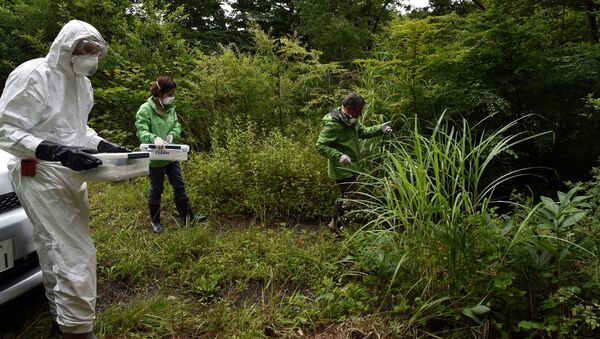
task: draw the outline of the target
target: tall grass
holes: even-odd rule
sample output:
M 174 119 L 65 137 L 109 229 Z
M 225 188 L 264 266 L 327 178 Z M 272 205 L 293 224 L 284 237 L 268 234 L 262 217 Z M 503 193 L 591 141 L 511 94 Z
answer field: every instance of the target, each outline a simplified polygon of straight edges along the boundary
M 484 313 L 489 311 L 477 293 L 471 294 L 468 288 L 472 283 L 493 279 L 493 272 L 483 278 L 480 269 L 494 271 L 483 260 L 488 260 L 486 250 L 500 248 L 491 206 L 494 192 L 503 183 L 527 173 L 527 168 L 510 171 L 495 178 L 488 179 L 490 170 L 505 156 L 511 156 L 513 147 L 545 134 L 529 134 L 525 132 L 513 132 L 525 117 L 516 120 L 498 130 L 488 132 L 484 128 L 485 120 L 472 127 L 465 119 L 456 124 L 441 115 L 427 135 L 423 133 L 416 118 L 404 134 L 384 143 L 383 158 L 373 171 L 363 176 L 362 188 L 349 203 L 358 207 L 351 213 L 365 220 L 360 229 L 349 237 L 345 244 L 354 255 L 353 259 L 359 270 L 370 272 L 384 289 L 380 307 L 393 311 L 399 308 L 399 299 L 409 304 L 412 299 L 416 304 L 406 307 L 419 314 L 410 319 L 410 323 L 424 325 L 431 319 L 444 319 L 451 322 L 461 313 L 460 305 L 465 308 L 463 313 L 467 318 L 480 320 L 472 309 Z
M 361 207 L 358 212 L 371 217 L 365 227 L 384 225 L 402 232 L 407 232 L 420 236 L 431 231 L 431 227 L 443 225 L 449 227 L 458 223 L 466 216 L 474 215 L 488 210 L 495 190 L 500 185 L 519 176 L 526 175 L 527 168 L 510 171 L 486 183 L 486 173 L 499 157 L 512 154 L 512 147 L 547 133 L 529 135 L 526 131 L 509 134 L 526 116 L 516 120 L 498 130 L 476 132 L 485 120 L 472 127 L 465 119 L 458 124 L 449 123 L 442 113 L 429 136 L 421 133 L 417 118 L 413 122 L 413 128 L 407 135 L 387 141 L 384 159 L 376 175 L 366 175 L 367 181 L 366 188 L 354 202 Z

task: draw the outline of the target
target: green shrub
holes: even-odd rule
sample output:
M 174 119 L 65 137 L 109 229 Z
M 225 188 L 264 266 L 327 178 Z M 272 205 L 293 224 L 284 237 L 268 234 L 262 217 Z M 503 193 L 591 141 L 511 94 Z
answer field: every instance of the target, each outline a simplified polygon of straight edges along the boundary
M 222 139 L 216 139 L 220 132 L 214 132 L 213 151 L 211 155 L 199 157 L 188 163 L 185 170 L 189 178 L 188 185 L 196 194 L 195 199 L 215 213 L 228 215 L 251 216 L 264 220 L 274 220 L 280 218 L 321 218 L 329 215 L 329 209 L 335 198 L 335 191 L 326 176 L 325 161 L 316 151 L 313 145 L 318 131 L 307 123 L 296 123 L 288 131 L 286 136 L 276 130 L 270 132 L 260 131 L 253 122 L 242 123 L 237 120 L 224 120 L 223 125 L 216 125 L 213 130 L 221 129 Z

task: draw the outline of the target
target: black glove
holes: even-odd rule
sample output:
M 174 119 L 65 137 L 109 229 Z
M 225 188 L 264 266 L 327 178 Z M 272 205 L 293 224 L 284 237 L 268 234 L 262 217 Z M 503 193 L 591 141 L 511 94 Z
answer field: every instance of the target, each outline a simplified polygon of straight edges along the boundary
M 62 165 L 76 171 L 91 169 L 97 167 L 102 164 L 101 160 L 88 154 L 94 154 L 98 153 L 96 150 L 78 146 L 66 146 L 47 141 L 42 141 L 36 149 L 35 154 L 38 159 L 50 161 L 60 161 Z
M 128 149 L 119 145 L 108 142 L 104 140 L 101 140 L 97 146 L 98 152 L 103 153 L 129 153 L 132 151 Z

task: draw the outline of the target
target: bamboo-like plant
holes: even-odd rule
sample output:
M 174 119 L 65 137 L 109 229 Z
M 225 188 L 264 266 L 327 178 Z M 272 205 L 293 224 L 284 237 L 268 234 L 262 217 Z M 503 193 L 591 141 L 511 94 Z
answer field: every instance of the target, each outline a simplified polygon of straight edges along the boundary
M 367 233 L 376 238 L 392 239 L 398 252 L 395 256 L 403 259 L 396 261 L 392 276 L 381 277 L 388 286 L 383 302 L 400 292 L 395 286 L 396 282 L 406 284 L 414 281 L 413 287 L 402 292 L 405 300 L 413 300 L 415 292 L 422 299 L 453 302 L 455 297 L 468 302 L 481 303 L 481 299 L 470 300 L 466 289 L 471 278 L 480 279 L 477 272 L 485 266 L 480 266 L 483 246 L 478 242 L 494 240 L 478 238 L 478 232 L 485 232 L 481 226 L 486 224 L 485 217 L 490 214 L 494 191 L 505 182 L 520 176 L 527 175 L 528 168 L 513 170 L 490 180 L 488 173 L 499 157 L 512 154 L 511 149 L 515 146 L 548 133 L 530 134 L 525 131 L 512 132 L 527 115 L 495 131 L 486 131 L 483 127 L 485 120 L 472 127 L 465 119 L 458 123 L 449 122 L 443 113 L 428 135 L 422 132 L 417 119 L 412 122 L 412 128 L 406 133 L 384 142 L 385 150 L 382 158 L 373 171 L 364 174 L 362 188 L 349 203 L 356 206 L 351 215 L 360 215 L 365 221 L 356 233 L 348 238 L 347 243 L 350 248 L 358 233 Z M 455 312 L 457 308 L 448 308 L 441 304 L 429 311 L 442 314 Z
M 499 130 L 475 132 L 484 121 L 472 127 L 464 118 L 458 126 L 448 122 L 442 113 L 429 136 L 421 133 L 418 120 L 414 120 L 412 129 L 408 135 L 387 141 L 384 158 L 376 172 L 384 175 L 364 174 L 367 183 L 365 188 L 353 202 L 361 207 L 356 212 L 370 217 L 364 227 L 383 225 L 405 232 L 423 233 L 428 226 L 437 225 L 452 226 L 460 222 L 463 217 L 488 211 L 494 192 L 501 184 L 520 176 L 527 175 L 528 168 L 513 170 L 486 183 L 486 175 L 496 159 L 501 155 L 510 153 L 514 146 L 550 132 L 530 135 L 525 131 L 509 134 L 526 116 L 513 121 Z

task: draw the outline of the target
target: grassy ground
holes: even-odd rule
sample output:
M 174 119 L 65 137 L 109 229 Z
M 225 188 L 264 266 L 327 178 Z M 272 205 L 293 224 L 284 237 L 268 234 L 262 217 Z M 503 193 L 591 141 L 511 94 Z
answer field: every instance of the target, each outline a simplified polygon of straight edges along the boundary
M 265 225 L 246 220 L 228 220 L 211 215 L 208 222 L 194 225 L 182 225 L 178 221 L 170 190 L 164 193 L 162 217 L 165 233 L 157 235 L 151 232 L 145 201 L 147 180 L 142 178 L 123 183 L 89 185 L 93 236 L 98 256 L 98 292 L 96 332 L 101 338 L 226 338 L 295 337 L 333 338 L 354 335 L 360 337 L 374 331 L 379 319 L 355 315 L 346 307 L 341 317 L 339 311 L 329 306 L 332 296 L 331 289 L 340 272 L 341 242 L 322 225 L 282 222 Z M 21 338 L 45 337 L 50 321 L 46 308 L 38 308 L 19 332 Z

